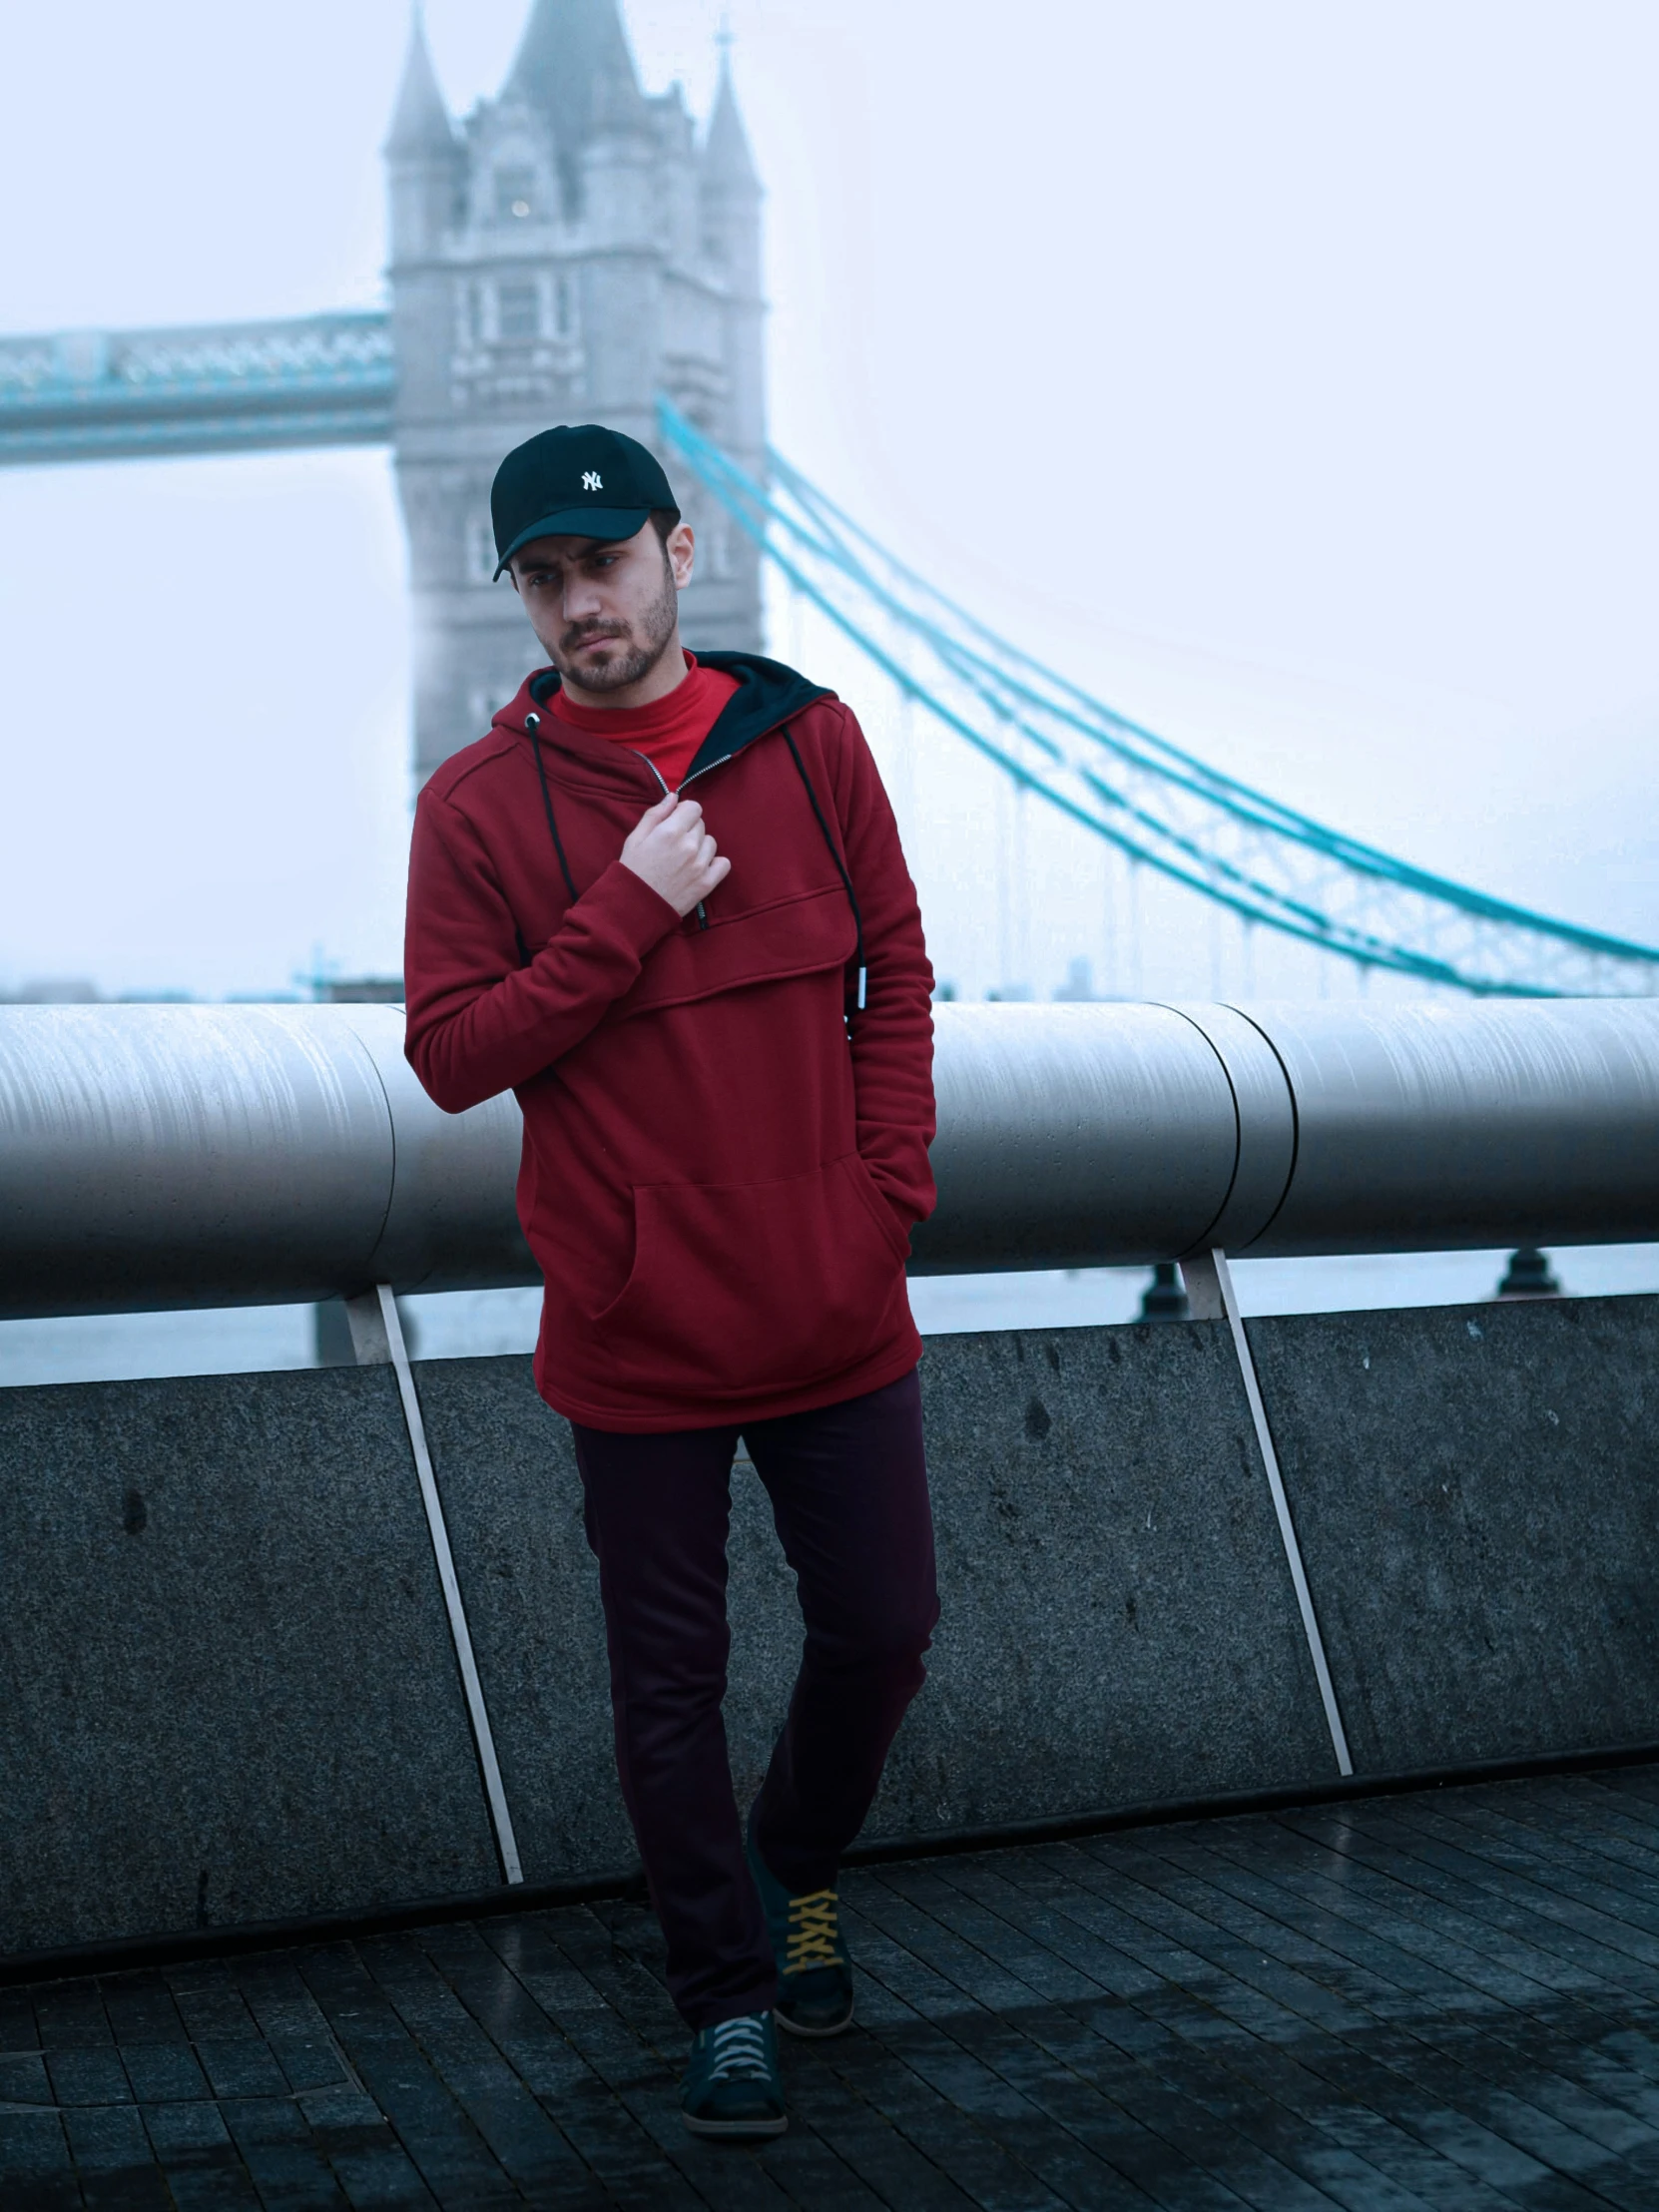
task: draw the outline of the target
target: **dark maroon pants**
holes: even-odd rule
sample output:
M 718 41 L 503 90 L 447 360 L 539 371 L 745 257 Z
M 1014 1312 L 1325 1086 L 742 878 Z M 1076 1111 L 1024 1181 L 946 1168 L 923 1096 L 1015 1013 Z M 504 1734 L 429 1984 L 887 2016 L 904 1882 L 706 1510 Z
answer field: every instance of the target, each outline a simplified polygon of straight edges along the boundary
M 632 1435 L 573 1425 L 590 1543 L 599 1561 L 608 1642 L 619 1776 L 667 1946 L 669 1990 L 694 2028 L 773 2005 L 776 1971 L 757 1893 L 747 1872 L 722 1715 L 730 1640 L 726 1608 L 730 1470 L 740 1432 L 770 1496 L 784 1552 L 796 1573 L 806 1630 L 802 1668 L 756 1809 L 756 1838 L 767 1865 L 794 1894 L 834 1886 L 838 1858 L 862 1825 L 898 1722 L 925 1676 L 922 1658 L 938 1615 L 917 1374 L 876 1391 L 811 1412 L 751 1424 Z

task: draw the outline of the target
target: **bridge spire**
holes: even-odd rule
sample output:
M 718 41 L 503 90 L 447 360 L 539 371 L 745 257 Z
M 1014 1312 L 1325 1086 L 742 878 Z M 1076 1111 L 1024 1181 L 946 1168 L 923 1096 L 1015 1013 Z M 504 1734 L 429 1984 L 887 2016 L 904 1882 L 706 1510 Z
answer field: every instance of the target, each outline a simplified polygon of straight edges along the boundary
M 731 70 L 732 33 L 724 23 L 718 39 L 721 55 L 718 89 L 710 121 L 704 155 L 704 172 L 709 188 L 724 196 L 751 195 L 758 199 L 762 190 L 748 139 L 738 108 Z
M 417 1 L 411 12 L 410 39 L 390 130 L 383 151 L 387 157 L 417 158 L 429 153 L 452 154 L 454 143 L 453 130 L 428 51 L 421 8 Z
M 604 133 L 647 129 L 647 110 L 617 0 L 535 0 L 525 32 L 500 97 L 503 105 L 518 100 L 550 119 L 556 144 L 568 159 Z

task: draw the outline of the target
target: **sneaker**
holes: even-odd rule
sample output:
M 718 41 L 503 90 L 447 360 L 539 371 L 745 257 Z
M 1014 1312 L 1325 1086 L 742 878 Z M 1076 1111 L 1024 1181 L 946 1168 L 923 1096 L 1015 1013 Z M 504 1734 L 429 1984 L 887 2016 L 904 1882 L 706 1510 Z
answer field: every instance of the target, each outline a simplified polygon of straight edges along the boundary
M 852 2025 L 854 2002 L 850 1956 L 838 1923 L 837 1893 L 831 1889 L 792 1896 L 765 1865 L 755 1844 L 752 1812 L 747 1839 L 747 1859 L 760 1894 L 775 1954 L 779 1979 L 776 2012 L 777 2023 L 795 2035 L 817 2038 L 838 2035 Z
M 739 2139 L 777 2136 L 789 2126 L 778 2060 L 773 2015 L 758 2011 L 728 2019 L 697 2031 L 681 2095 L 685 2126 L 695 2135 Z

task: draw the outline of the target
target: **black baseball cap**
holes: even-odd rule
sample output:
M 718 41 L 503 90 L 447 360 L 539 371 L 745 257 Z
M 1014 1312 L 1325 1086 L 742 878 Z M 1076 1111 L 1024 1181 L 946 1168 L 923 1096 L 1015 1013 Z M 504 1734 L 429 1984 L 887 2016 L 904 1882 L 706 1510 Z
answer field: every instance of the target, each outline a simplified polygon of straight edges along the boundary
M 517 549 L 545 535 L 576 535 L 614 542 L 636 536 L 654 510 L 680 511 L 666 474 L 653 454 L 637 440 L 599 424 L 586 424 L 548 429 L 512 450 L 499 465 L 491 489 L 491 514 L 498 556 L 497 579 Z

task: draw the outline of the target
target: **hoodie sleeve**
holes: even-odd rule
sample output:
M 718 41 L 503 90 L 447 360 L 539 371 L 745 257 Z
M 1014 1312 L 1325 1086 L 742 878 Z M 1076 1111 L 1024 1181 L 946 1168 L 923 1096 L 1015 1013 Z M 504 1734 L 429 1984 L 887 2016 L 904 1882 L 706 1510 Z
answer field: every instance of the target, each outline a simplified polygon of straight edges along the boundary
M 646 957 L 680 920 L 673 907 L 618 859 L 565 912 L 555 932 L 527 963 L 515 920 L 482 841 L 465 816 L 428 790 L 417 805 L 411 852 L 405 936 L 406 1056 L 425 1090 L 444 1111 L 458 1113 L 536 1077 L 584 1039 L 635 980 Z
M 867 973 L 865 1007 L 850 1024 L 858 1149 L 875 1182 L 907 1229 L 932 1213 L 936 1193 L 927 1155 L 936 1128 L 932 1076 L 932 972 L 925 947 L 916 893 L 903 855 L 893 813 L 871 753 L 853 714 L 838 703 L 830 711 L 841 721 L 841 742 L 826 746 L 848 873 L 858 905 Z

